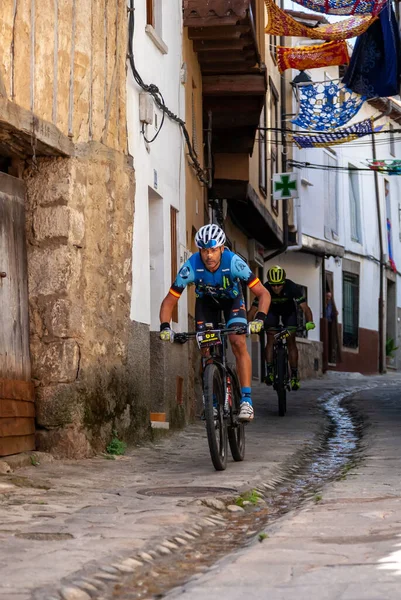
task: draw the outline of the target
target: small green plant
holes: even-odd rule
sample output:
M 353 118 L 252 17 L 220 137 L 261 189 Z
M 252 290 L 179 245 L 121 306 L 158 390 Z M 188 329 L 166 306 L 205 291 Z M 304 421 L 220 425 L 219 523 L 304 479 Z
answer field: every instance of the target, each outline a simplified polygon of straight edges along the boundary
M 314 502 L 317 503 L 321 501 L 323 497 L 321 493 L 316 493 L 314 497 Z
M 40 465 L 40 463 L 37 456 L 36 455 L 32 455 L 31 454 L 30 459 L 32 466 L 36 466 L 35 467 Z
M 258 537 L 258 541 L 261 542 L 269 537 L 267 533 L 263 532 L 259 533 Z
M 257 490 L 253 489 L 253 490 L 246 492 L 240 496 L 235 500 L 235 504 L 238 506 L 243 507 L 245 501 L 249 502 L 254 505 L 256 505 L 262 496 Z
M 106 452 L 111 455 L 118 455 L 116 456 L 124 455 L 127 447 L 127 445 L 124 441 L 120 440 L 117 436 L 117 432 L 115 430 L 113 433 L 113 437 L 106 449 Z
M 390 357 L 388 358 L 392 358 L 394 357 L 394 353 L 398 350 L 398 346 L 395 346 L 395 342 L 393 338 L 387 338 L 386 343 L 386 356 Z

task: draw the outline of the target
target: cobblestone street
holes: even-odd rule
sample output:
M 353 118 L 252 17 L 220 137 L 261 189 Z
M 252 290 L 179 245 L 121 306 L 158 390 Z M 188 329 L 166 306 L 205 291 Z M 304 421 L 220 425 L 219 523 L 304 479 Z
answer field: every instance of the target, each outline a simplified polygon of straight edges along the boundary
M 287 417 L 278 418 L 275 394 L 264 386 L 257 386 L 254 392 L 256 415 L 255 422 L 247 428 L 247 454 L 244 463 L 229 462 L 226 472 L 215 472 L 210 460 L 203 423 L 199 422 L 152 444 L 128 450 L 127 455 L 115 460 L 99 457 L 84 461 L 58 461 L 22 468 L 0 478 L 0 528 L 1 600 L 19 600 L 60 598 L 55 591 L 63 590 L 62 598 L 86 600 L 91 584 L 86 592 L 70 591 L 77 581 L 96 575 L 110 582 L 118 581 L 118 571 L 112 565 L 130 558 L 136 560 L 145 560 L 149 553 L 160 552 L 161 541 L 201 531 L 203 518 L 214 513 L 213 501 L 216 497 L 231 498 L 264 482 L 275 482 L 306 449 L 312 449 L 319 444 L 326 422 L 317 399 L 328 392 L 374 385 L 379 380 L 372 378 L 341 379 L 337 377 L 305 382 L 301 391 L 289 395 Z M 154 495 L 161 487 L 181 487 L 171 496 Z M 203 494 L 189 490 L 193 486 L 205 488 L 223 488 L 220 492 L 212 489 Z

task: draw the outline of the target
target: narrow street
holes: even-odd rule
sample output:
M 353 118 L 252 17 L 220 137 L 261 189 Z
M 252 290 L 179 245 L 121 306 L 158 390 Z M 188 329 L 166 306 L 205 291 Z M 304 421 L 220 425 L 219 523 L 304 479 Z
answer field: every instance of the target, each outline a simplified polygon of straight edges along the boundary
M 57 461 L 19 469 L 0 478 L 1 563 L 0 600 L 87 600 L 91 598 L 153 598 L 169 594 L 191 598 L 266 597 L 278 598 L 303 597 L 354 598 L 396 598 L 390 595 L 343 595 L 349 583 L 359 582 L 366 561 L 370 578 L 394 583 L 394 573 L 371 568 L 389 555 L 397 542 L 399 491 L 399 436 L 398 377 L 359 378 L 334 376 L 304 383 L 302 391 L 289 396 L 287 417 L 278 418 L 276 397 L 262 385 L 255 389 L 256 420 L 247 430 L 247 454 L 244 463 L 229 462 L 226 472 L 216 473 L 211 465 L 203 423 L 198 422 L 185 430 L 134 450 L 117 460 Z M 330 405 L 331 399 L 340 401 L 353 390 L 360 390 L 343 412 Z M 258 494 L 239 508 L 238 496 L 256 489 Z M 337 575 L 333 565 L 354 565 Z M 329 410 L 340 412 L 337 427 Z M 357 467 L 348 470 L 349 460 L 357 459 Z M 327 587 L 332 577 L 342 584 Z M 320 581 L 326 597 L 321 589 L 310 587 Z M 342 479 L 325 484 L 334 476 Z M 274 562 L 274 570 L 265 566 Z
M 257 540 L 244 550 L 223 560 L 199 580 L 175 591 L 166 597 L 201 600 L 255 598 L 277 600 L 323 598 L 329 600 L 394 600 L 400 598 L 401 552 L 401 473 L 400 456 L 401 418 L 399 386 L 387 388 L 380 387 L 356 394 L 351 405 L 363 418 L 365 424 L 362 448 L 357 464 L 336 481 L 324 486 L 315 498 L 265 529 L 266 537 L 261 543 Z

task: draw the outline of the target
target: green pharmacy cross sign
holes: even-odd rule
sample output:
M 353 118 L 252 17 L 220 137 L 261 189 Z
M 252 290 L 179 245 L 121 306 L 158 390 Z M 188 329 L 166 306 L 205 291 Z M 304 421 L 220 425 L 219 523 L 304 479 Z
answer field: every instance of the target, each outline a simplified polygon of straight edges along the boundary
M 285 173 L 277 174 L 273 175 L 273 200 L 281 200 L 294 198 L 298 198 L 298 177 L 297 173 L 289 172 L 291 173 Z

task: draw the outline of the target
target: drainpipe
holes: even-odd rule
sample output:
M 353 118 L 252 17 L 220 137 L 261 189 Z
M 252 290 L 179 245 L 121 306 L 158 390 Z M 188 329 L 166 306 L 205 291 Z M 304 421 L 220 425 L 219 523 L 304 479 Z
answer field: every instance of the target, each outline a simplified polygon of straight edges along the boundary
M 302 218 L 301 201 L 299 197 L 294 200 L 294 209 L 296 209 L 296 213 L 297 217 L 296 216 L 297 228 L 297 244 L 288 246 L 287 251 L 288 252 L 296 251 L 301 250 L 303 246 L 302 241 L 303 232 L 302 225 Z
M 381 212 L 378 175 L 378 171 L 374 170 L 375 191 L 377 216 L 379 235 L 380 257 L 380 275 L 379 298 L 379 371 L 381 374 L 385 372 L 384 357 L 384 287 L 384 275 L 385 271 L 384 252 L 384 247 Z M 374 134 L 372 131 L 372 152 L 373 160 L 377 160 Z
M 280 83 L 281 116 L 282 146 L 282 168 L 283 172 L 286 172 L 287 164 L 287 145 L 284 131 L 285 127 L 286 105 L 286 99 L 285 78 L 284 74 L 281 74 Z M 281 247 L 264 258 L 264 262 L 268 262 L 275 257 L 285 252 L 288 248 L 288 200 L 282 200 L 283 220 L 283 243 Z M 280 35 L 280 45 L 285 46 L 285 38 Z M 281 0 L 280 5 L 284 10 L 284 0 Z

